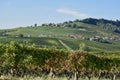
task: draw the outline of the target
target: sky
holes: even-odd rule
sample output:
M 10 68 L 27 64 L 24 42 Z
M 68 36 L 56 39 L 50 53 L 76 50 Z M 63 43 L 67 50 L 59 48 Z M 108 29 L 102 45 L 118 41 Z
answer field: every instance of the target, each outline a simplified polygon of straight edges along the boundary
M 103 18 L 111 20 L 116 20 L 116 19 L 120 20 L 120 0 L 0 0 L 0 29 L 5 29 L 9 28 L 22 27 L 30 26 L 36 24 L 40 25 L 44 23 L 58 23 L 71 20 L 79 19 L 83 19 L 91 17 L 92 18 Z

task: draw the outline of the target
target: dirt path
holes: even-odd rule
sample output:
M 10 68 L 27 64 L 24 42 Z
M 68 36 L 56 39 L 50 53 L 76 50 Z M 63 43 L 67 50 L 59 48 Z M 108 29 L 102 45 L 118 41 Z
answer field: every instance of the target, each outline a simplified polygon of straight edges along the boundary
M 70 50 L 72 50 L 70 47 L 61 40 L 58 41 L 67 49 Z

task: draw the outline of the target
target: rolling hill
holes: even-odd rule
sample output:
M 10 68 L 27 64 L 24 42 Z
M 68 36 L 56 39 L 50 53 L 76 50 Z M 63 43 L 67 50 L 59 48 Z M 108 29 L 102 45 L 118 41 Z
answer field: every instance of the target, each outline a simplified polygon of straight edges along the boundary
M 21 43 L 28 42 L 31 44 L 35 43 L 37 46 L 42 47 L 48 47 L 53 46 L 59 49 L 66 49 L 77 50 L 82 49 L 86 51 L 119 51 L 120 47 L 119 45 L 120 39 L 120 21 L 118 20 L 114 21 L 110 20 L 102 19 L 86 18 L 88 19 L 78 20 L 79 19 L 72 21 L 68 21 L 61 23 L 55 24 L 53 23 L 43 24 L 39 26 L 38 27 L 36 23 L 35 26 L 20 27 L 18 28 L 10 29 L 0 30 L 0 42 L 3 43 L 8 43 L 11 41 L 16 41 Z

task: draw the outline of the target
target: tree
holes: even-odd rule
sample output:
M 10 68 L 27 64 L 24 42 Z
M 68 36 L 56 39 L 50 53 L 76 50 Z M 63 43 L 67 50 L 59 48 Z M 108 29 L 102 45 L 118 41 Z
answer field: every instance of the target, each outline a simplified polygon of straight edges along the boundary
M 18 37 L 22 37 L 21 38 L 25 36 L 23 34 L 19 34 Z
M 35 27 L 37 27 L 37 24 L 34 24 Z
M 73 24 L 73 28 L 77 28 L 77 25 L 75 24 Z

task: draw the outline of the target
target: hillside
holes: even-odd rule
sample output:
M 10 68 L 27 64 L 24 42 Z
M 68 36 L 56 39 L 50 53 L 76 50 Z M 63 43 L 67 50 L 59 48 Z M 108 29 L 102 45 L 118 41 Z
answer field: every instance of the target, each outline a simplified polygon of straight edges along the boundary
M 110 20 L 102 19 L 86 18 L 88 19 L 79 20 L 71 21 L 55 24 L 54 23 L 42 24 L 41 26 L 37 26 L 37 24 L 36 24 L 33 26 L 22 27 L 14 29 L 5 30 L 5 33 L 11 36 L 20 35 L 18 34 L 23 34 L 24 36 L 31 35 L 33 37 L 38 37 L 43 34 L 44 35 L 54 36 L 59 37 L 65 37 L 69 35 L 70 34 L 76 34 L 87 37 L 96 36 L 96 35 L 99 36 L 120 36 L 119 34 L 120 32 L 120 22 L 119 20 L 115 21 Z
M 12 29 L 0 30 L 0 42 L 3 43 L 7 43 L 11 41 L 17 41 L 21 43 L 27 41 L 31 44 L 34 43 L 38 46 L 41 47 L 53 46 L 59 49 L 71 49 L 75 50 L 82 49 L 86 51 L 119 51 L 120 47 L 119 48 L 120 36 L 120 22 L 119 20 L 113 21 L 112 20 L 100 19 L 88 18 L 86 19 L 80 20 L 68 21 L 61 23 L 56 24 L 52 23 L 47 24 L 43 24 L 39 26 L 38 27 L 36 23 L 34 26 L 30 26 L 17 28 Z M 6 38 L 8 39 L 5 39 Z

